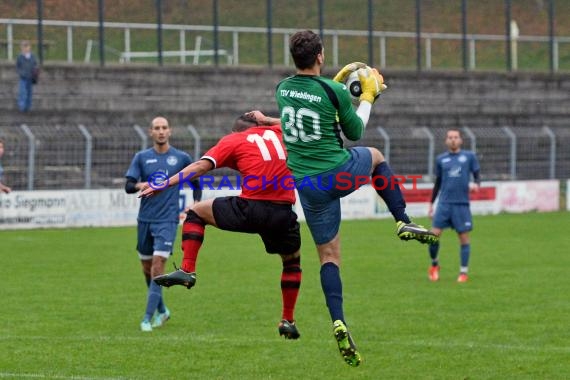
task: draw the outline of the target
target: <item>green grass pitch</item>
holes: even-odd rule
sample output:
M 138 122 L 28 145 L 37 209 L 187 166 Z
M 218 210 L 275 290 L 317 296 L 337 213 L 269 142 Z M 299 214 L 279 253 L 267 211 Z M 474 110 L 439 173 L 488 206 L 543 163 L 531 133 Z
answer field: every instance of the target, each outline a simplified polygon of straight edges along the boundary
M 359 368 L 347 367 L 338 353 L 320 286 L 317 254 L 305 225 L 303 229 L 303 282 L 296 313 L 301 339 L 288 342 L 277 335 L 281 306 L 279 286 L 281 267 L 279 258 L 265 254 L 258 236 L 224 232 L 209 227 L 198 263 L 198 282 L 191 291 L 179 286 L 164 290 L 166 302 L 173 314 L 167 325 L 148 334 L 138 331 L 145 304 L 145 286 L 135 248 L 135 228 L 0 231 L 1 248 L 0 378 L 17 379 L 515 379 L 569 379 L 570 375 L 570 241 L 568 234 L 570 212 L 475 217 L 469 283 L 456 284 L 458 268 L 458 242 L 454 231 L 446 230 L 441 240 L 441 281 L 432 284 L 427 280 L 428 256 L 426 247 L 414 242 L 402 242 L 396 239 L 394 224 L 388 220 L 343 222 L 342 231 L 344 303 L 347 322 L 364 359 Z M 178 242 L 176 252 L 170 261 L 180 263 L 181 255 Z

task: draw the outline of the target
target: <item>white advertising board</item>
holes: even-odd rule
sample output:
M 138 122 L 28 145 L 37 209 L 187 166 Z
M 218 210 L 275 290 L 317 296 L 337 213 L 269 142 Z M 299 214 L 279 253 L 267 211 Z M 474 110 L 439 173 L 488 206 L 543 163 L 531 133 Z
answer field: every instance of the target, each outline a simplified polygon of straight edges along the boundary
M 122 226 L 135 225 L 140 199 L 134 194 L 127 194 L 121 189 L 105 189 L 101 190 L 21 191 L 15 191 L 9 194 L 0 194 L 0 229 L 18 229 L 48 227 Z M 559 209 L 559 180 L 545 180 L 542 181 L 485 182 L 478 193 L 472 194 L 471 209 L 473 214 L 494 214 L 502 212 L 517 213 L 536 211 L 555 211 Z M 347 220 L 352 219 L 387 218 L 391 216 L 385 205 L 371 186 L 366 185 L 341 200 L 342 217 Z M 407 205 L 408 214 L 415 217 L 426 216 L 432 189 L 432 184 L 419 184 L 403 190 Z M 207 189 L 203 191 L 203 200 L 221 196 L 238 195 L 240 191 L 224 189 L 218 190 Z M 180 196 L 180 211 L 192 204 L 192 190 L 183 189 Z M 295 209 L 299 216 L 299 220 L 304 221 L 304 216 L 298 198 Z M 570 194 L 567 194 L 567 207 L 570 211 Z

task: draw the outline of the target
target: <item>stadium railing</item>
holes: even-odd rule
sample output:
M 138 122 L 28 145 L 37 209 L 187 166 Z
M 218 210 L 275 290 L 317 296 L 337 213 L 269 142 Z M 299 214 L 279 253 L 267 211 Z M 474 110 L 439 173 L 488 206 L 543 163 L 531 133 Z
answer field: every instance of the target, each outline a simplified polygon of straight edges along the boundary
M 156 29 L 155 23 L 135 23 L 103 22 L 104 28 L 123 31 L 123 47 L 112 46 L 121 53 L 116 59 L 120 61 L 121 54 L 125 63 L 138 56 L 149 58 L 158 56 L 158 51 L 152 51 L 136 53 L 132 51 L 131 34 Z M 219 26 L 215 29 L 222 35 L 227 35 L 226 40 L 231 41 L 231 47 L 221 50 L 218 55 L 226 55 L 228 65 L 240 65 L 240 39 L 245 34 L 253 34 L 264 39 L 269 31 L 264 27 Z M 178 32 L 178 50 L 168 49 L 168 54 L 180 58 L 180 63 L 184 65 L 186 56 L 198 54 L 197 49 L 186 49 L 186 33 L 199 33 L 206 36 L 214 30 L 213 25 L 194 25 L 162 24 L 162 30 L 172 32 Z M 74 37 L 74 29 L 84 28 L 92 31 L 99 27 L 99 23 L 94 21 L 42 20 L 44 26 L 65 29 L 66 62 L 79 62 L 74 51 L 78 37 Z M 323 29 L 323 34 L 331 40 L 332 50 L 327 54 L 331 57 L 332 65 L 336 67 L 343 63 L 340 54 L 339 47 L 342 41 L 351 38 L 367 38 L 370 33 L 366 30 Z M 14 40 L 14 27 L 37 26 L 37 19 L 16 19 L 0 18 L 0 25 L 6 28 L 5 50 L 1 52 L 0 59 L 14 60 L 18 44 Z M 378 47 L 379 67 L 386 68 L 389 64 L 388 39 L 407 39 L 413 42 L 418 35 L 414 32 L 388 31 L 373 31 L 372 35 Z M 450 42 L 463 40 L 463 34 L 455 33 L 433 33 L 421 32 L 420 36 L 424 49 L 425 70 L 433 69 L 433 54 L 432 43 L 439 41 Z M 481 34 L 467 34 L 468 54 L 468 68 L 473 71 L 478 67 L 477 59 L 479 46 L 483 43 L 491 43 L 504 42 L 507 38 L 503 35 Z M 283 65 L 288 66 L 292 65 L 288 51 L 288 38 L 297 30 L 290 28 L 272 28 L 271 33 L 276 36 L 275 41 L 281 41 Z M 519 44 L 538 45 L 542 52 L 548 50 L 550 40 L 548 36 L 517 35 L 514 41 Z M 570 36 L 553 36 L 553 70 L 558 72 L 560 64 L 560 45 L 570 46 Z M 515 48 L 513 62 L 517 61 Z M 216 55 L 215 50 L 207 49 L 211 51 L 212 55 Z M 87 48 L 88 39 L 84 39 Z
M 5 141 L 6 151 L 2 161 L 5 171 L 6 180 L 14 189 L 23 190 L 50 189 L 83 189 L 114 188 L 124 186 L 124 174 L 136 152 L 149 146 L 150 142 L 144 129 L 137 125 L 125 125 L 113 129 L 113 135 L 109 136 L 109 127 L 101 125 L 55 125 L 49 127 L 23 124 L 16 128 L 0 126 L 0 135 Z M 474 126 L 463 126 L 464 148 L 476 151 L 480 159 L 483 180 L 570 179 L 570 153 L 567 148 L 570 144 L 570 129 L 560 127 L 554 128 L 508 127 L 498 128 Z M 443 143 L 447 128 L 428 128 L 420 126 L 396 127 L 370 126 L 358 145 L 375 146 L 383 152 L 396 172 L 403 175 L 421 175 L 424 182 L 433 182 L 435 157 L 447 149 Z M 189 125 L 184 128 L 174 128 L 171 141 L 173 145 L 190 153 L 194 158 L 198 158 L 218 141 L 219 135 L 213 136 L 210 130 Z M 235 171 L 228 169 L 215 169 L 212 176 L 233 175 Z M 350 146 L 357 144 L 347 141 L 345 145 Z

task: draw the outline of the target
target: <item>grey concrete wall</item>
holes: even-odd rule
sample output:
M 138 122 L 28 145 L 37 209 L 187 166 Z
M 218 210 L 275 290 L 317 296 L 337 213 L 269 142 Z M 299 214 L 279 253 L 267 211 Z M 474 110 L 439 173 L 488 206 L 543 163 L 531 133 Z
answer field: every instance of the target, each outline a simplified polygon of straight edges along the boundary
M 173 123 L 193 124 L 201 128 L 222 129 L 239 113 L 254 108 L 276 114 L 274 89 L 279 80 L 293 73 L 291 68 L 266 69 L 257 67 L 223 68 L 186 66 L 121 66 L 45 65 L 40 82 L 35 88 L 33 112 L 24 116 L 16 111 L 15 99 L 17 88 L 17 80 L 13 64 L 0 64 L 0 123 L 8 124 L 24 122 L 41 123 L 95 123 L 106 124 L 137 123 L 144 124 L 156 114 L 163 114 L 172 119 Z M 374 107 L 372 122 L 389 127 L 424 125 L 430 127 L 467 126 L 541 126 L 545 124 L 552 126 L 570 126 L 570 74 L 555 75 L 526 73 L 510 74 L 482 73 L 447 73 L 429 72 L 425 73 L 386 71 L 385 76 L 389 88 Z
M 202 135 L 201 155 L 221 137 L 228 132 L 235 117 L 245 111 L 256 108 L 274 116 L 278 115 L 273 92 L 278 82 L 294 72 L 289 68 L 268 69 L 256 67 L 227 68 L 197 67 L 116 66 L 46 65 L 35 89 L 34 104 L 31 113 L 21 114 L 16 109 L 17 78 L 12 64 L 0 64 L 0 134 L 10 146 L 3 163 L 13 189 L 25 189 L 27 184 L 29 141 L 18 125 L 27 124 L 35 137 L 35 171 L 34 188 L 75 188 L 83 186 L 85 138 L 79 133 L 78 124 L 84 124 L 93 138 L 92 173 L 92 187 L 122 186 L 124 173 L 133 155 L 141 146 L 141 139 L 132 126 L 136 124 L 146 127 L 151 119 L 158 114 L 168 117 L 174 129 L 173 144 L 194 154 L 194 140 L 184 127 L 192 123 Z M 382 126 L 390 136 L 390 163 L 399 174 L 429 174 L 430 155 L 426 130 L 434 137 L 436 154 L 446 149 L 443 143 L 446 128 L 470 127 L 476 136 L 477 151 L 482 163 L 483 179 L 537 179 L 548 178 L 550 171 L 551 140 L 541 127 L 550 126 L 556 135 L 556 178 L 570 178 L 570 75 L 429 72 L 425 73 L 386 71 L 385 76 L 389 88 L 375 105 L 364 139 L 356 143 L 376 147 L 386 154 L 387 143 L 375 127 Z M 511 139 L 501 127 L 510 126 L 517 136 L 517 169 L 513 178 L 510 165 Z M 473 141 L 465 134 L 465 147 L 470 148 Z M 328 70 L 324 75 L 331 76 L 335 73 Z

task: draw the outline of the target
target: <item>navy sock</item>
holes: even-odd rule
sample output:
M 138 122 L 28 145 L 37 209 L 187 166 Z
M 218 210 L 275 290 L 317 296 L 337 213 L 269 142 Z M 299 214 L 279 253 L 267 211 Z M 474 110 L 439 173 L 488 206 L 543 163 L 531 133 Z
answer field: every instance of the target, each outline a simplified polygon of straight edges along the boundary
M 437 243 L 429 245 L 428 249 L 431 258 L 432 266 L 437 266 L 438 264 L 438 255 L 440 244 L 438 241 Z
M 374 187 L 379 196 L 383 199 L 396 221 L 402 221 L 405 223 L 410 223 L 411 221 L 405 211 L 406 204 L 399 186 L 390 167 L 387 162 L 384 161 L 374 168 L 372 175 Z
M 470 244 L 464 244 L 466 245 L 461 245 L 460 251 L 461 267 L 468 267 L 470 254 Z
M 335 264 L 329 262 L 322 265 L 320 270 L 321 284 L 332 321 L 340 320 L 344 321 L 343 307 L 342 286 L 339 267 Z
M 162 298 L 162 287 L 157 284 L 153 281 L 151 281 L 148 292 L 147 305 L 145 315 L 145 319 L 150 321 L 158 305 Z
M 166 310 L 163 300 L 162 295 L 157 306 L 157 309 L 159 313 L 164 313 Z M 145 281 L 147 285 L 147 288 L 151 286 L 150 285 L 151 280 L 145 276 Z

